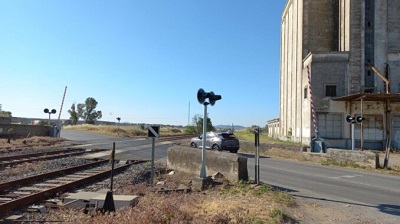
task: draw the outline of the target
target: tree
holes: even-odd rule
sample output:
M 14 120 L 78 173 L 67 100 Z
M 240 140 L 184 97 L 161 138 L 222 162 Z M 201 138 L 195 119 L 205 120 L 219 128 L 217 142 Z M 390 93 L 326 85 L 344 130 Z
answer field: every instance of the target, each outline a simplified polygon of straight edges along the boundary
M 203 117 L 198 116 L 200 115 L 195 115 L 193 118 L 193 122 L 198 134 L 203 133 Z M 210 118 L 208 116 L 207 121 L 207 132 L 210 131 L 215 131 L 215 127 L 213 126 Z
M 0 111 L 0 117 L 4 117 L 11 118 L 12 117 L 12 113 L 8 111 Z
M 72 125 L 76 125 L 79 119 L 78 112 L 76 111 L 76 107 L 75 103 L 73 103 L 70 110 L 68 110 L 68 112 L 70 115 L 71 123 Z
M 85 101 L 85 103 L 83 104 L 78 104 L 77 106 L 77 110 L 78 116 L 84 120 L 86 124 L 94 124 L 96 120 L 101 119 L 102 115 L 102 113 L 101 111 L 97 111 L 95 110 L 97 106 L 98 102 L 93 98 L 92 97 L 88 97 Z
M 194 115 L 192 119 L 192 121 L 194 125 L 195 129 L 197 133 L 197 134 L 202 133 L 202 125 L 200 129 L 199 124 L 200 115 Z

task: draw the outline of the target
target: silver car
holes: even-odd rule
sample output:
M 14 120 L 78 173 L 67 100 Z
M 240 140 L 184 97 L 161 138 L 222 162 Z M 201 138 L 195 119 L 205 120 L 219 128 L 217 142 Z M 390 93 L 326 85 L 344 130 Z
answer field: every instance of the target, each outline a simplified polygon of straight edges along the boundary
M 239 141 L 233 133 L 223 132 L 218 133 L 216 132 L 207 132 L 206 135 L 206 148 L 219 151 L 222 150 L 227 150 L 233 153 L 237 153 L 240 147 Z M 191 147 L 195 148 L 199 147 L 202 147 L 202 141 L 203 135 L 199 136 L 191 139 L 190 144 Z

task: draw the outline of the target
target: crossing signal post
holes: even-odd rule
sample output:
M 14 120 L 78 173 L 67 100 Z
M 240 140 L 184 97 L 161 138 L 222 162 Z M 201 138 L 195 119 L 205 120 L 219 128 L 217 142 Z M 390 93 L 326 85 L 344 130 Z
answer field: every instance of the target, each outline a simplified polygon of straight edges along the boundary
M 54 109 L 50 110 L 47 108 L 45 108 L 44 111 L 44 113 L 48 113 L 49 115 L 48 124 L 50 127 L 50 120 L 51 122 L 50 117 L 51 114 L 55 114 L 56 112 L 56 110 Z
M 363 119 L 364 121 L 365 119 L 363 116 L 359 115 L 358 115 L 355 117 L 351 115 L 347 115 L 346 117 L 346 121 L 351 124 L 351 132 L 352 146 L 352 150 L 354 150 L 355 146 L 355 141 L 354 132 L 355 126 L 354 128 L 355 123 L 359 123 L 358 124 L 362 123 Z
M 119 135 L 120 129 L 120 122 L 121 118 L 119 117 L 115 118 L 118 120 L 118 124 L 117 135 Z

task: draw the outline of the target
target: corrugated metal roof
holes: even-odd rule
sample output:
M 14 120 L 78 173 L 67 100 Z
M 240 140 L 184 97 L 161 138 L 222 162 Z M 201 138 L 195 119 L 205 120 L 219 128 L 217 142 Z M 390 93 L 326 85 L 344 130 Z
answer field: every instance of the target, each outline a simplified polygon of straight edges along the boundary
M 360 101 L 361 99 L 364 101 L 383 101 L 390 100 L 390 102 L 400 102 L 400 94 L 398 93 L 384 94 L 386 93 L 359 93 L 355 94 L 339 97 L 332 99 L 335 101 Z

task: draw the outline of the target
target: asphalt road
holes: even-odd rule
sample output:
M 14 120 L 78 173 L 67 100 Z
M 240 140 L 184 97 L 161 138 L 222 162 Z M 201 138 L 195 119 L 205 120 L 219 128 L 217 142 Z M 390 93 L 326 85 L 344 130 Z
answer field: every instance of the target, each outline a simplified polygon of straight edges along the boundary
M 87 158 L 98 157 L 107 159 L 113 147 L 114 142 L 116 151 L 115 159 L 120 160 L 151 160 L 152 156 L 152 140 L 143 138 L 137 139 L 120 137 L 116 137 L 80 131 L 68 130 L 61 130 L 61 137 L 79 143 L 79 147 L 98 149 L 107 149 L 110 151 L 88 155 Z M 156 138 L 155 143 L 155 160 L 166 161 L 167 153 L 167 149 L 173 144 L 170 142 L 159 142 Z
M 400 218 L 400 177 L 396 176 L 372 173 L 367 171 L 321 165 L 305 162 L 300 162 L 289 160 L 261 157 L 260 160 L 260 180 L 264 182 L 289 192 L 294 196 L 317 200 L 328 201 L 350 205 L 366 207 Z M 63 130 L 60 135 L 67 139 L 79 141 L 87 147 L 98 148 L 107 148 L 112 149 L 112 143 L 116 141 L 117 159 L 151 159 L 151 140 L 143 139 L 120 138 L 82 132 L 77 131 Z M 166 161 L 167 150 L 172 144 L 168 142 L 157 142 L 155 149 L 155 159 L 158 160 Z M 254 163 L 254 156 L 241 154 L 248 158 L 248 170 L 251 179 L 254 179 L 255 168 Z M 107 158 L 108 154 L 103 157 Z
M 373 173 L 367 171 L 348 168 L 342 168 L 289 160 L 262 157 L 259 164 L 260 168 L 260 180 L 287 191 L 293 195 L 299 197 L 323 201 L 329 201 L 348 205 L 361 206 L 390 215 L 400 218 L 400 177 L 397 176 Z M 248 157 L 248 168 L 249 174 L 254 180 L 255 168 L 255 161 L 254 156 L 246 155 L 242 155 Z

